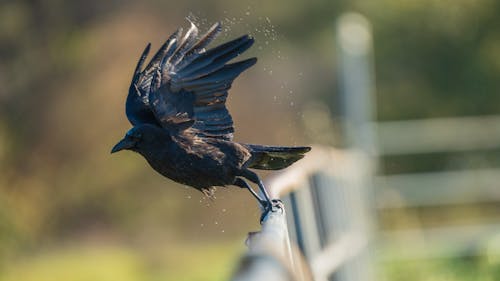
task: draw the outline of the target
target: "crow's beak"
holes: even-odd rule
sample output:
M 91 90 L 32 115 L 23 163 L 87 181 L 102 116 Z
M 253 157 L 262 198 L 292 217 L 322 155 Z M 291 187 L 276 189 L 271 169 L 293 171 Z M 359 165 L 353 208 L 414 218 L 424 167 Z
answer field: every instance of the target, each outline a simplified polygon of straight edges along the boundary
M 129 138 L 126 137 L 119 142 L 112 148 L 111 153 L 114 153 L 120 151 L 124 149 L 129 149 L 134 147 L 135 146 L 135 142 Z

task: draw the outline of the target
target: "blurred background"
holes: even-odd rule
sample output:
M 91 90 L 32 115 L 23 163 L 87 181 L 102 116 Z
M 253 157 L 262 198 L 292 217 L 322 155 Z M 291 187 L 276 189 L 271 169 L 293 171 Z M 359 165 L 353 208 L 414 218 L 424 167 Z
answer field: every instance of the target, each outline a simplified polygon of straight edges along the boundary
M 500 153 L 500 94 L 500 2 L 492 0 L 350 1 L 227 1 L 135 1 L 15 1 L 3 0 L 0 7 L 0 280 L 123 280 L 223 280 L 228 279 L 243 250 L 247 232 L 258 230 L 260 212 L 249 192 L 235 188 L 219 189 L 216 201 L 206 200 L 201 193 L 165 179 L 152 170 L 140 156 L 132 153 L 109 154 L 111 148 L 130 127 L 124 113 L 124 103 L 133 69 L 144 46 L 151 41 L 155 49 L 179 26 L 188 27 L 187 16 L 205 30 L 217 20 L 223 23 L 224 31 L 215 44 L 248 32 L 257 39 L 247 56 L 258 56 L 259 62 L 234 82 L 228 103 L 236 125 L 235 139 L 240 142 L 289 145 L 320 144 L 344 147 L 348 145 L 341 133 L 342 109 L 339 104 L 335 22 L 342 13 L 354 11 L 364 15 L 372 25 L 375 86 L 372 107 L 380 124 L 378 167 L 374 203 L 378 206 L 374 222 L 381 234 L 394 230 L 406 234 L 399 244 L 383 243 L 375 256 L 380 280 L 500 280 L 500 183 L 499 179 Z M 438 235 L 438 239 L 419 244 L 405 238 L 423 237 L 424 229 Z M 412 127 L 399 120 L 429 120 Z M 417 138 L 438 140 L 421 147 Z M 410 246 L 417 246 L 419 251 L 411 251 Z

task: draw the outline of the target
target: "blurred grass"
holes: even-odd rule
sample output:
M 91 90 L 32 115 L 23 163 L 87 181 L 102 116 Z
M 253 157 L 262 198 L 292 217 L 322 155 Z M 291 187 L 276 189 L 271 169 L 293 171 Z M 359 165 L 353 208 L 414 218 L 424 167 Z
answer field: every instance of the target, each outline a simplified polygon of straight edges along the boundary
M 152 281 L 161 280 L 198 281 L 225 280 L 229 278 L 243 248 L 243 241 L 235 241 L 212 243 L 187 242 L 181 243 L 173 243 L 157 246 L 154 255 L 142 253 L 126 244 L 87 244 L 73 245 L 66 247 L 49 249 L 21 258 L 17 258 L 4 265 L 5 270 L 0 275 L 0 281 L 51 281 L 55 280 L 76 281 Z
M 381 259 L 379 265 L 380 280 L 394 280 L 417 281 L 423 280 L 430 281 L 494 281 L 499 280 L 500 272 L 500 254 L 498 251 L 500 244 L 500 234 L 494 234 L 489 238 L 476 245 L 469 245 L 468 254 L 462 257 L 448 257 L 420 259 L 390 260 L 391 261 Z M 390 252 L 380 253 L 386 256 L 391 256 Z
M 500 264 L 497 260 L 493 262 L 487 258 L 473 257 L 468 258 L 432 259 L 423 260 L 405 261 L 395 261 L 381 266 L 383 276 L 388 280 L 422 281 L 420 280 L 433 281 L 497 281 L 500 274 Z

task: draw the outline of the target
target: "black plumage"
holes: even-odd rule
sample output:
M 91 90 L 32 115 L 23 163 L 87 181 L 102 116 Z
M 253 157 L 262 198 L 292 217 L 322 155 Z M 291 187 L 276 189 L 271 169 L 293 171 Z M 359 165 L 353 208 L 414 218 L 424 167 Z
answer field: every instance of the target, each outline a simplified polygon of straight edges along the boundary
M 198 29 L 193 23 L 183 37 L 181 28 L 170 36 L 144 68 L 143 67 L 150 50 L 150 43 L 143 52 L 135 69 L 126 103 L 126 116 L 134 127 L 127 132 L 123 139 L 113 147 L 112 153 L 125 149 L 140 153 L 157 172 L 177 182 L 191 186 L 211 196 L 215 186 L 235 185 L 249 190 L 259 201 L 267 211 L 272 207 L 272 203 L 259 177 L 251 169 L 277 170 L 287 167 L 304 156 L 310 147 L 288 147 L 268 146 L 238 143 L 232 141 L 234 131 L 232 118 L 225 105 L 229 90 L 234 79 L 241 73 L 256 63 L 256 57 L 232 63 L 229 62 L 251 47 L 254 41 L 252 37 L 245 35 L 206 51 L 207 45 L 222 31 L 219 23 L 212 26 L 205 35 L 198 38 Z M 257 183 L 264 197 L 259 196 L 244 179 Z

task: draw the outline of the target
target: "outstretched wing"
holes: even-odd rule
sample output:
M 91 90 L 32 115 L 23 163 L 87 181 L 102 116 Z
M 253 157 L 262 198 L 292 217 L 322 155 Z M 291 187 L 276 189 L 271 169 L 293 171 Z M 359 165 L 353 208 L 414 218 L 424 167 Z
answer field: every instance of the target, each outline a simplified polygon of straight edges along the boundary
M 150 123 L 160 125 L 151 109 L 149 101 L 152 80 L 155 73 L 158 69 L 162 60 L 169 52 L 172 53 L 176 46 L 178 38 L 183 29 L 180 29 L 170 36 L 153 57 L 147 66 L 143 69 L 144 63 L 150 51 L 151 46 L 150 42 L 143 51 L 135 69 L 126 102 L 126 115 L 132 125 L 136 125 L 144 123 Z
M 155 55 L 149 64 L 141 71 L 142 66 L 149 51 L 149 45 L 143 53 L 136 69 L 127 101 L 127 116 L 132 124 L 141 123 L 155 123 L 169 129 L 181 130 L 192 127 L 197 135 L 204 137 L 210 137 L 230 140 L 234 131 L 232 118 L 225 105 L 229 90 L 234 79 L 243 71 L 255 64 L 256 59 L 252 58 L 234 63 L 227 63 L 248 49 L 254 42 L 250 36 L 246 35 L 206 51 L 205 47 L 220 33 L 220 24 L 216 23 L 205 35 L 198 39 L 198 28 L 193 23 L 185 35 L 181 38 L 181 29 L 170 37 Z

